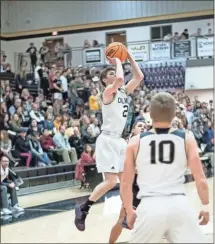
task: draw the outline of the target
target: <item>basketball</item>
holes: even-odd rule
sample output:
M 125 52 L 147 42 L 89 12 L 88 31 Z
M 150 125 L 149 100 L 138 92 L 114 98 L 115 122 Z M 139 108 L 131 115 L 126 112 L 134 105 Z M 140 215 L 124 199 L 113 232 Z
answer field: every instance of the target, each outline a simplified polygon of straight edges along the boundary
M 105 54 L 106 52 L 106 58 L 108 55 L 108 57 L 112 58 L 116 57 L 114 58 L 118 58 L 122 61 L 120 62 L 124 62 L 127 58 L 127 49 L 122 43 L 116 42 L 112 42 L 114 43 L 109 44 L 106 48 Z

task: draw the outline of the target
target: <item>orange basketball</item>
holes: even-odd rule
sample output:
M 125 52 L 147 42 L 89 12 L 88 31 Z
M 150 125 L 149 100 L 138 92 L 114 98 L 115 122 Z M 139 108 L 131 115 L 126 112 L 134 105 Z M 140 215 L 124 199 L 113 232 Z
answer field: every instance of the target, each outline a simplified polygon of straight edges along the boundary
M 106 47 L 105 54 L 106 54 L 106 58 L 107 56 L 112 58 L 116 57 L 114 58 L 118 58 L 122 61 L 120 62 L 124 62 L 127 58 L 127 49 L 122 43 L 116 42 L 114 42 L 110 44 Z

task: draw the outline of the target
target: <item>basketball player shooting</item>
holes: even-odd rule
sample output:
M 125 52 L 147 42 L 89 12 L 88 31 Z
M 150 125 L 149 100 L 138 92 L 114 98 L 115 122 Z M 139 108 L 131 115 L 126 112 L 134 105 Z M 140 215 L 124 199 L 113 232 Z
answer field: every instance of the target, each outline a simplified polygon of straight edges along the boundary
M 116 68 L 108 67 L 101 72 L 100 80 L 105 89 L 102 95 L 102 108 L 103 124 L 101 128 L 102 132 L 97 139 L 96 144 L 96 159 L 97 169 L 99 173 L 104 173 L 104 181 L 96 187 L 89 198 L 85 203 L 76 206 L 75 213 L 75 224 L 78 230 L 83 231 L 85 230 L 85 221 L 90 208 L 95 202 L 115 186 L 117 182 L 117 177 L 121 180 L 121 173 L 123 172 L 124 166 L 125 152 L 127 145 L 126 141 L 121 136 L 127 119 L 128 107 L 128 94 L 133 92 L 143 79 L 143 75 L 139 67 L 131 55 L 128 52 L 127 56 L 133 71 L 133 78 L 128 82 L 126 86 L 123 86 L 124 82 L 124 76 L 121 61 L 117 58 L 107 58 L 111 64 L 116 66 Z
M 189 201 L 185 194 L 184 178 L 187 167 L 189 167 L 195 180 L 198 193 L 202 203 L 202 209 L 199 215 L 200 225 L 206 225 L 209 220 L 209 195 L 208 186 L 199 156 L 197 144 L 194 138 L 186 134 L 181 130 L 171 128 L 171 122 L 175 116 L 176 108 L 175 99 L 168 93 L 159 93 L 152 98 L 150 106 L 150 113 L 153 123 L 153 129 L 138 136 L 133 137 L 130 141 L 126 151 L 125 167 L 121 182 L 121 194 L 123 202 L 127 215 L 127 223 L 130 228 L 134 228 L 131 235 L 130 243 L 161 243 L 163 236 L 171 243 L 204 243 L 204 236 L 199 226 L 197 217 L 194 210 L 190 206 Z M 135 167 L 137 171 L 137 182 L 139 189 L 138 197 L 141 201 L 136 212 L 133 208 L 132 203 L 132 185 L 135 173 Z

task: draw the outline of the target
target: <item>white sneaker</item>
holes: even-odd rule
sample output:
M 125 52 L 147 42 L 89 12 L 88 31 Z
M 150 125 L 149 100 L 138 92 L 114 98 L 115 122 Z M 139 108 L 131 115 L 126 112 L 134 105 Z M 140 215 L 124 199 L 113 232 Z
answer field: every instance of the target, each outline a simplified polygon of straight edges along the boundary
M 3 209 L 3 213 L 4 215 L 8 215 L 12 214 L 12 211 L 8 210 L 10 209 L 4 208 Z
M 24 212 L 24 209 L 19 207 L 17 203 L 16 205 L 15 205 L 11 208 L 13 212 Z

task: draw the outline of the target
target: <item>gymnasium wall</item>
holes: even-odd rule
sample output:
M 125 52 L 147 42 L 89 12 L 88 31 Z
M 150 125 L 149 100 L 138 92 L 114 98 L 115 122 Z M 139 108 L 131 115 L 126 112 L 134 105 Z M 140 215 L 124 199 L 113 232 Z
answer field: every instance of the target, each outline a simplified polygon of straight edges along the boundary
M 6 1 L 1 1 L 1 33 L 7 33 L 34 30 L 64 26 L 84 24 L 104 22 L 118 20 L 123 20 L 135 18 L 163 15 L 177 13 L 184 13 L 192 11 L 199 11 L 213 9 L 213 1 L 109 1 L 105 0 L 101 1 L 17 1 L 8 0 Z
M 119 29 L 113 29 L 98 31 L 87 32 L 57 36 L 57 38 L 62 37 L 64 38 L 64 42 L 68 43 L 72 47 L 83 47 L 84 40 L 89 40 L 91 44 L 95 39 L 102 44 L 106 44 L 106 33 L 122 31 L 126 31 L 127 42 L 136 42 L 146 40 L 151 40 L 150 33 L 150 26 L 140 26 L 138 27 L 134 27 Z M 38 49 L 41 47 L 42 43 L 45 39 L 56 38 L 52 36 L 46 37 L 23 39 L 12 41 L 7 41 L 5 45 L 6 45 L 6 49 L 8 58 L 8 60 L 14 68 L 14 53 L 21 53 L 26 51 L 29 46 L 29 42 L 33 42 Z M 172 23 L 172 29 L 173 33 L 177 31 L 181 34 L 186 27 L 191 35 L 196 32 L 197 28 L 202 28 L 202 33 L 206 34 L 209 28 L 213 28 L 213 19 L 204 19 L 206 20 L 201 20 L 181 22 Z M 81 51 L 74 51 L 73 56 L 77 64 L 81 59 Z M 164 25 L 166 24 L 161 24 Z M 152 25 L 155 26 L 157 25 Z
M 213 89 L 214 85 L 214 83 L 213 66 L 208 66 L 204 67 L 198 67 L 186 68 L 186 76 L 185 80 L 186 80 L 185 86 L 185 90 L 189 90 L 208 89 Z
M 185 91 L 185 95 L 186 94 L 190 97 L 191 101 L 194 101 L 195 96 L 198 96 L 198 99 L 201 101 L 209 102 L 210 100 L 214 100 L 214 90 L 212 89 L 203 89 L 205 90 L 200 89 L 197 89 L 193 90 L 189 90 Z

